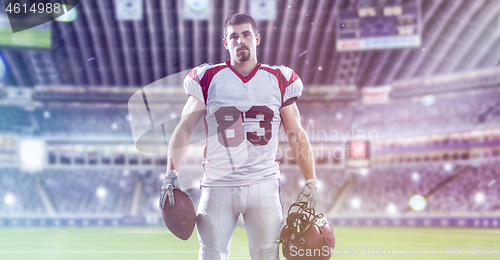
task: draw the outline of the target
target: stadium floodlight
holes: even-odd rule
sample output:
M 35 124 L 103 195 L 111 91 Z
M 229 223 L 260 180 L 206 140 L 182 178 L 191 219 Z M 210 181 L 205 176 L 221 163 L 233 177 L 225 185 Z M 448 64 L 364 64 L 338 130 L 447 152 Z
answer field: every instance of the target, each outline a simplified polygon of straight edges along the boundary
M 323 185 L 323 181 L 319 180 L 317 182 L 317 189 L 320 190 L 322 189 Z
M 124 179 L 122 179 L 119 181 L 119 185 L 121 188 L 125 188 L 127 185 L 127 181 Z
M 299 180 L 298 185 L 299 187 L 303 187 L 305 185 L 305 181 L 303 178 Z
M 422 97 L 420 101 L 421 105 L 425 107 L 431 106 L 432 105 L 436 103 L 436 96 L 432 95 L 427 95 L 423 97 Z
M 386 209 L 386 210 L 388 213 L 393 215 L 397 213 L 398 212 L 397 208 L 395 204 L 391 202 L 392 203 L 389 203 Z
M 75 145 L 74 148 L 75 151 L 78 152 L 83 152 L 85 149 L 86 148 L 82 145 Z
M 413 172 L 412 175 L 412 180 L 416 182 L 418 182 L 420 178 L 420 176 L 418 172 Z
M 44 166 L 46 150 L 45 143 L 43 140 L 35 139 L 24 139 L 19 142 L 18 153 L 19 162 L 19 166 L 22 171 L 35 172 L 43 170 Z
M 453 165 L 450 163 L 445 163 L 443 167 L 445 171 L 450 172 L 453 170 Z
M 482 204 L 486 199 L 485 194 L 482 192 L 478 192 L 476 193 L 474 198 L 476 203 L 478 204 Z
M 151 205 L 153 209 L 157 209 L 158 207 L 158 200 L 155 198 L 154 197 L 151 201 Z
M 102 187 L 98 187 L 96 191 L 96 195 L 100 198 L 105 198 L 107 194 L 107 192 L 106 188 Z
M 116 20 L 121 21 L 139 21 L 143 20 L 144 10 L 143 12 L 144 6 L 143 0 L 116 0 L 114 1 L 115 11 L 115 16 Z
M 356 197 L 352 199 L 351 199 L 350 203 L 353 208 L 358 209 L 360 208 L 361 203 L 361 199 L 357 197 Z
M 276 20 L 277 14 L 277 0 L 250 0 L 249 5 L 249 14 L 257 21 L 272 21 Z
M 343 114 L 341 112 L 337 112 L 336 114 L 336 118 L 339 120 L 343 118 Z
M 414 195 L 410 198 L 409 203 L 410 208 L 411 208 L 416 211 L 421 211 L 425 209 L 427 205 L 427 201 L 426 200 L 423 196 L 419 195 Z
M 4 198 L 4 203 L 8 205 L 12 205 L 13 204 L 15 199 L 13 195 L 11 193 L 7 193 Z

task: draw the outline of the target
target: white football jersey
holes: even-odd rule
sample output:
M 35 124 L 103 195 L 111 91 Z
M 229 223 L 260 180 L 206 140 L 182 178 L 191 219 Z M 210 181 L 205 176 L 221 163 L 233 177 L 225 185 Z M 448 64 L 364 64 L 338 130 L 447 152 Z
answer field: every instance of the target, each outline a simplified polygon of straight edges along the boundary
M 286 66 L 270 66 L 258 63 L 257 67 L 248 76 L 244 76 L 231 68 L 229 60 L 224 63 L 218 64 L 205 64 L 194 68 L 184 81 L 185 93 L 201 100 L 206 106 L 205 122 L 207 129 L 204 168 L 201 182 L 202 186 L 231 186 L 248 185 L 279 178 L 279 164 L 275 161 L 278 145 L 278 133 L 281 122 L 280 108 L 292 103 L 301 95 L 303 88 L 302 82 L 296 73 Z

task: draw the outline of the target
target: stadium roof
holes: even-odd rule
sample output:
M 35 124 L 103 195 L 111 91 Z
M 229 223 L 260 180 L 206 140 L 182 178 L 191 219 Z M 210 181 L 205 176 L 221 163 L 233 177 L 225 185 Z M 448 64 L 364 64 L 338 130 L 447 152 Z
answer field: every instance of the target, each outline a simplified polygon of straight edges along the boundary
M 260 62 L 271 64 L 284 64 L 294 69 L 306 84 L 332 85 L 381 86 L 395 81 L 434 76 L 498 66 L 500 37 L 499 19 L 500 1 L 482 0 L 372 0 L 309 1 L 289 0 L 277 0 L 277 19 L 273 21 L 258 21 L 259 31 L 262 35 L 262 44 L 257 48 Z M 222 45 L 222 26 L 225 18 L 236 12 L 248 12 L 248 1 L 210 0 L 212 10 L 209 21 L 188 21 L 181 18 L 182 1 L 144 0 L 143 20 L 137 21 L 116 21 L 113 0 L 84 0 L 77 5 L 79 18 L 70 23 L 52 22 L 53 39 L 52 50 L 11 48 L 0 50 L 11 72 L 6 81 L 6 85 L 28 87 L 40 85 L 51 86 L 121 86 L 128 87 L 143 86 L 169 75 L 188 69 L 203 63 L 219 63 L 229 58 L 228 54 Z M 420 47 L 413 48 L 347 52 L 336 51 L 336 17 L 339 11 L 368 7 L 377 7 L 412 4 L 417 2 L 420 7 L 422 31 L 422 42 Z

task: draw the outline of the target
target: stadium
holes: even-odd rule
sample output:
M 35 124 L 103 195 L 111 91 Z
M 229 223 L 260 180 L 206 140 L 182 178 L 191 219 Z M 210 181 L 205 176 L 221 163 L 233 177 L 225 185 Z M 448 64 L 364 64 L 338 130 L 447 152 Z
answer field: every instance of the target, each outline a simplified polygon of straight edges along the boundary
M 195 232 L 187 242 L 177 239 L 164 225 L 158 201 L 167 163 L 166 144 L 180 118 L 186 98 L 182 84 L 189 71 L 200 64 L 223 62 L 230 57 L 222 45 L 224 19 L 235 12 L 248 13 L 256 19 L 263 40 L 257 50 L 260 63 L 285 65 L 297 72 L 304 84 L 302 96 L 297 100 L 302 124 L 312 144 L 318 180 L 318 212 L 324 213 L 335 231 L 337 242 L 333 257 L 341 259 L 405 258 L 430 259 L 497 257 L 500 242 L 500 1 L 494 0 L 237 0 L 53 0 L 42 3 L 63 3 L 66 14 L 14 33 L 14 26 L 30 15 L 12 17 L 13 9 L 0 10 L 0 159 L 0 259 L 197 259 L 199 247 Z M 201 123 L 193 136 L 180 172 L 179 183 L 196 206 L 200 191 L 205 131 Z M 295 200 L 305 182 L 299 168 L 290 153 L 286 135 L 281 131 L 277 160 L 280 164 L 281 195 L 285 212 Z M 245 228 L 239 224 L 232 240 L 230 259 L 250 259 Z M 29 4 L 43 1 L 24 1 Z

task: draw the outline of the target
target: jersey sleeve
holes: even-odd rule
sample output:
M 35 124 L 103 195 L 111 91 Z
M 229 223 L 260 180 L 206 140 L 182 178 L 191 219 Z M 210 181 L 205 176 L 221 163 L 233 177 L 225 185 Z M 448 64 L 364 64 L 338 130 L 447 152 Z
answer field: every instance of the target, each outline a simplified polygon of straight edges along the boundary
M 285 88 L 285 92 L 283 96 L 283 102 L 282 107 L 284 107 L 293 104 L 302 94 L 303 88 L 303 84 L 299 76 L 291 69 L 287 67 L 283 68 L 283 73 L 287 81 Z
M 201 85 L 201 80 L 200 80 L 203 76 L 207 67 L 206 65 L 201 65 L 191 70 L 191 72 L 185 77 L 183 85 L 186 94 L 189 95 L 193 96 L 197 98 L 204 103 L 205 103 L 205 98 L 203 94 L 203 89 Z

